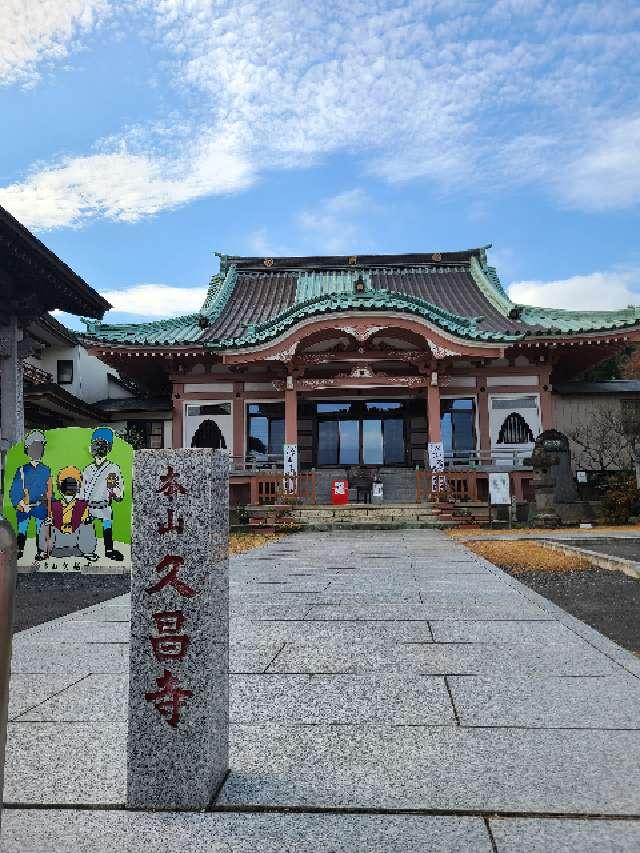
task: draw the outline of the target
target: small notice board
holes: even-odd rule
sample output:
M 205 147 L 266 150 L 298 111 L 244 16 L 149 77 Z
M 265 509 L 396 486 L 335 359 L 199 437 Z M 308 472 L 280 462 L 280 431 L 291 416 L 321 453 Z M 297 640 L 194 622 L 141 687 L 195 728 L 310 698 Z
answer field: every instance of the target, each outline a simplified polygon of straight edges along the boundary
M 500 505 L 510 505 L 511 501 L 509 477 L 509 473 L 489 473 L 489 490 L 490 504 L 495 506 Z

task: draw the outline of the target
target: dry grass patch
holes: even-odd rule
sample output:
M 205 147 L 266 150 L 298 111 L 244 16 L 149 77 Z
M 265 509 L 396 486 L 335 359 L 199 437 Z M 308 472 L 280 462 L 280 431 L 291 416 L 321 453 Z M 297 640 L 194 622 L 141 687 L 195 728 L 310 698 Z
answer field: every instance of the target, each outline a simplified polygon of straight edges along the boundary
M 525 540 L 518 541 L 473 541 L 465 543 L 466 547 L 473 552 L 500 567 L 514 574 L 536 571 L 549 572 L 571 572 L 587 570 L 593 568 L 593 564 L 584 556 L 565 553 L 547 548 L 538 543 Z
M 489 538 L 499 536 L 512 535 L 545 535 L 557 533 L 567 534 L 573 531 L 582 535 L 591 535 L 598 536 L 608 532 L 640 532 L 640 524 L 632 525 L 602 525 L 591 528 L 581 528 L 577 526 L 557 528 L 515 528 L 511 530 L 504 528 L 488 529 L 480 529 L 474 526 L 461 526 L 447 530 L 445 534 L 455 539 L 473 536 L 474 538 L 485 537 Z
M 229 536 L 229 555 L 239 554 L 270 543 L 275 542 L 287 535 L 283 533 L 265 532 L 257 532 L 253 533 L 231 533 Z

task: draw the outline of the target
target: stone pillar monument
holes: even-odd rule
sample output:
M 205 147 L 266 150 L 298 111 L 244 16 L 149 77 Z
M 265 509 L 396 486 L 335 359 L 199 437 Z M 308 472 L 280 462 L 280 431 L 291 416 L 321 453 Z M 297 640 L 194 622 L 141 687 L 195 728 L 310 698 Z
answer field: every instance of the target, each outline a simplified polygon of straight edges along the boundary
M 554 429 L 543 431 L 536 439 L 532 459 L 535 495 L 535 513 L 532 519 L 532 525 L 539 527 L 560 527 L 562 522 L 556 506 L 562 503 L 570 503 L 576 500 L 576 490 L 571 467 L 571 455 L 567 436 Z
M 212 801 L 223 782 L 228 769 L 228 453 L 209 449 L 141 450 L 134 453 L 131 621 L 128 752 L 128 807 L 142 809 L 203 809 Z

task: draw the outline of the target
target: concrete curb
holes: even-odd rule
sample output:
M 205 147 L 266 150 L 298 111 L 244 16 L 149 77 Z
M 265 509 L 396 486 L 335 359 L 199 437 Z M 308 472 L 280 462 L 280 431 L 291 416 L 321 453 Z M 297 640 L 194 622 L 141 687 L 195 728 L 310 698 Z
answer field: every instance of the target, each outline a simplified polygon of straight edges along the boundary
M 640 579 L 640 562 L 634 561 L 619 557 L 604 554 L 584 548 L 567 545 L 560 542 L 556 542 L 548 540 L 538 540 L 539 544 L 550 550 L 559 551 L 567 554 L 587 557 L 593 564 L 600 568 L 613 571 L 620 571 L 635 579 Z
M 640 562 L 605 554 L 581 547 L 565 544 L 561 541 L 539 536 L 526 536 L 509 538 L 500 536 L 492 537 L 477 537 L 471 536 L 458 539 L 462 544 L 473 542 L 513 542 L 524 541 L 533 542 L 546 548 L 570 555 L 583 556 L 587 558 L 598 568 L 614 571 L 620 571 L 635 579 L 640 579 Z

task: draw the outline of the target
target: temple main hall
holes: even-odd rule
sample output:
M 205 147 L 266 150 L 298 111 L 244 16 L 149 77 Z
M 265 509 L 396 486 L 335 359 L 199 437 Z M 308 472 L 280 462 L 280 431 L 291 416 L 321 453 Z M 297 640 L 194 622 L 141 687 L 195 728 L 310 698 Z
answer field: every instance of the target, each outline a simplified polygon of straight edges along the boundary
M 567 311 L 512 303 L 487 255 L 488 246 L 463 251 L 392 255 L 293 257 L 240 257 L 220 255 L 220 271 L 213 276 L 200 311 L 160 321 L 126 325 L 89 323 L 85 340 L 93 353 L 147 390 L 149 396 L 171 398 L 173 447 L 226 447 L 231 457 L 231 503 L 260 503 L 282 479 L 282 472 L 295 473 L 294 487 L 301 501 L 327 503 L 332 480 L 353 471 L 371 471 L 384 486 L 385 501 L 413 501 L 429 497 L 432 470 L 443 468 L 452 485 L 475 499 L 486 500 L 488 472 L 509 471 L 514 496 L 526 500 L 531 491 L 531 453 L 536 435 L 557 425 L 554 391 L 640 338 L 640 308 L 611 311 Z

